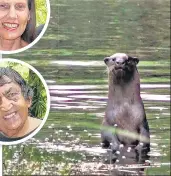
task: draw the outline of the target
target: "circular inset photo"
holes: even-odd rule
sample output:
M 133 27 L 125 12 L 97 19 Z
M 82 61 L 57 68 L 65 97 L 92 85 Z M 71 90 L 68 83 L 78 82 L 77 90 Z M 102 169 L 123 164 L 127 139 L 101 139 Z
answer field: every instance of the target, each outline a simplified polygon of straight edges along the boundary
M 2 59 L 0 62 L 0 144 L 5 145 L 17 144 L 23 142 L 32 137 L 40 130 L 46 121 L 49 113 L 50 107 L 50 97 L 48 88 L 46 82 L 38 71 L 30 65 L 26 63 L 19 60 L 13 59 Z
M 48 25 L 50 17 L 50 5 L 49 0 L 0 0 L 0 53 L 3 54 L 11 54 L 20 52 L 25 50 L 29 48 L 35 44 L 43 35 Z

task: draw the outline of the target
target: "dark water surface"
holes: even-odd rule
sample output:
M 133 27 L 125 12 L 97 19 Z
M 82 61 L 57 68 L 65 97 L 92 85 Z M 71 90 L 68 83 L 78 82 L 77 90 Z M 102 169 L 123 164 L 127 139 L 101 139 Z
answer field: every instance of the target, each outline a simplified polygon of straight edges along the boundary
M 100 125 L 104 114 L 107 97 L 107 73 L 103 58 L 117 52 L 123 52 L 133 56 L 139 57 L 140 61 L 138 65 L 138 69 L 141 77 L 141 94 L 145 107 L 151 134 L 151 146 L 150 159 L 151 167 L 147 169 L 146 175 L 170 175 L 170 35 L 170 0 L 122 0 L 104 0 L 51 0 L 51 17 L 48 29 L 44 36 L 33 48 L 21 53 L 13 55 L 3 55 L 4 58 L 17 58 L 27 62 L 32 65 L 42 74 L 46 81 L 50 90 L 51 98 L 51 111 L 47 122 L 40 132 L 36 135 L 34 139 L 27 142 L 26 146 L 4 147 L 4 174 L 13 174 L 18 173 L 27 175 L 32 173 L 43 174 L 51 174 L 68 175 L 69 173 L 77 175 L 84 174 L 95 174 L 112 175 L 113 165 L 107 165 L 103 164 L 106 156 L 108 155 L 106 151 L 101 149 L 100 142 Z

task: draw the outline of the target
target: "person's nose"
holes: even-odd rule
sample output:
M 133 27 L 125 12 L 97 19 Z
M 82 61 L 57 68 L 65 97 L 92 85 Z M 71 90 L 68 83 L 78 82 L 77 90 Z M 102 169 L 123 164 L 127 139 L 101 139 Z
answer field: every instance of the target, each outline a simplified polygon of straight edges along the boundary
M 12 107 L 13 105 L 10 99 L 9 101 L 6 97 L 2 97 L 0 100 L 0 110 L 6 112 L 4 111 L 9 111 Z
M 9 10 L 8 14 L 11 19 L 16 19 L 17 17 L 17 15 L 16 10 L 14 6 L 11 6 Z

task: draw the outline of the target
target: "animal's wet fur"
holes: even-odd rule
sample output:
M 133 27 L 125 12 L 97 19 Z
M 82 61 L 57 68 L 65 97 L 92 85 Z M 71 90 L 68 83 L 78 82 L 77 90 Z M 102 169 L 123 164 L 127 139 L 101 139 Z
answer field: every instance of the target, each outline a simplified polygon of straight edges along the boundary
M 123 53 L 118 53 L 106 58 L 105 57 L 104 61 L 107 66 L 108 70 L 109 88 L 107 105 L 105 115 L 103 121 L 102 126 L 115 128 L 121 130 L 126 130 L 125 134 L 130 133 L 138 134 L 138 138 L 132 138 L 126 135 L 122 135 L 116 132 L 114 135 L 109 129 L 109 131 L 105 129 L 101 130 L 102 146 L 105 148 L 111 148 L 114 153 L 119 150 L 120 143 L 126 146 L 132 146 L 137 152 L 137 162 L 141 163 L 145 161 L 145 160 L 149 158 L 147 154 L 150 149 L 150 136 L 148 123 L 146 119 L 146 116 L 143 103 L 140 94 L 140 81 L 138 71 L 136 66 L 140 59 L 133 57 L 129 56 Z M 143 141 L 143 136 L 147 140 Z

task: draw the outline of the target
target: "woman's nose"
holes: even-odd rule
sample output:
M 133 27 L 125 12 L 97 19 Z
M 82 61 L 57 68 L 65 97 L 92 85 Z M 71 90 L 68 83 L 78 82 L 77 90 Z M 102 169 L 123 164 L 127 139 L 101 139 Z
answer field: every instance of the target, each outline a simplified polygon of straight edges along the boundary
M 3 111 L 7 111 L 11 109 L 13 105 L 12 104 L 11 100 L 6 99 L 8 98 L 2 97 L 0 100 L 0 110 Z
M 17 15 L 16 10 L 14 6 L 11 6 L 9 10 L 8 14 L 10 18 L 15 19 L 17 18 Z

